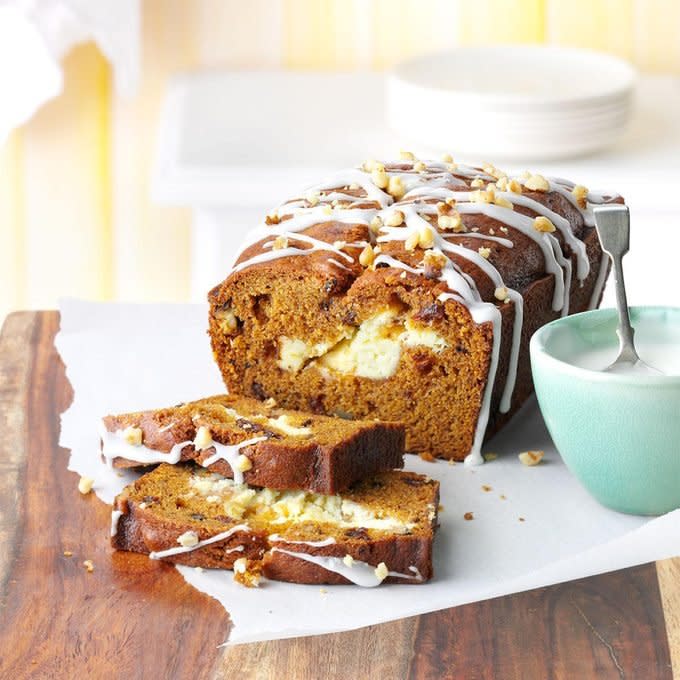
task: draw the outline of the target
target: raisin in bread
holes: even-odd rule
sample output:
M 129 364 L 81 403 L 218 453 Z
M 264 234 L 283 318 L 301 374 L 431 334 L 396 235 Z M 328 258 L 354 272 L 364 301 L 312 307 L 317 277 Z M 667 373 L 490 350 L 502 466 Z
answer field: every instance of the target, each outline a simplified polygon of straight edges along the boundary
M 101 432 L 103 457 L 116 467 L 133 467 L 163 462 L 172 463 L 193 460 L 213 471 L 251 485 L 280 489 L 299 488 L 327 494 L 344 490 L 357 481 L 380 472 L 403 467 L 404 427 L 396 422 L 355 421 L 279 409 L 272 401 L 263 403 L 251 398 L 223 395 L 162 409 L 103 417 Z
M 344 171 L 277 208 L 251 233 L 225 280 L 211 291 L 209 328 L 214 354 L 228 389 L 263 399 L 272 397 L 284 406 L 355 418 L 378 418 L 406 423 L 406 450 L 480 463 L 482 441 L 505 423 L 533 391 L 528 350 L 529 337 L 540 326 L 561 315 L 598 306 L 608 267 L 593 226 L 592 204 L 622 201 L 618 195 L 597 193 L 561 179 L 527 173 L 512 177 L 492 166 L 472 167 L 451 162 L 420 161 L 409 155 L 394 163 L 367 162 L 360 168 Z
M 439 494 L 438 482 L 412 472 L 396 471 L 384 472 L 358 483 L 341 495 L 323 495 L 300 491 L 251 488 L 189 463 L 175 465 L 162 464 L 126 488 L 115 500 L 112 521 L 112 546 L 117 549 L 150 554 L 154 558 L 198 567 L 235 569 L 243 577 L 243 571 L 256 574 L 261 571 L 270 579 L 300 583 L 329 584 L 355 583 L 371 587 L 383 582 L 416 584 L 432 578 L 432 546 L 437 517 Z

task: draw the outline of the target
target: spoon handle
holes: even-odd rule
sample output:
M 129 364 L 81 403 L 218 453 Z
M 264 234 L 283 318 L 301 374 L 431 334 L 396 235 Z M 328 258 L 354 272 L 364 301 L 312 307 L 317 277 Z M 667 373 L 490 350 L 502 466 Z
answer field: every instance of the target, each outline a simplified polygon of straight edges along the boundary
M 639 358 L 634 346 L 634 330 L 631 325 L 626 295 L 622 263 L 623 256 L 629 251 L 630 223 L 628 206 L 616 204 L 594 207 L 594 213 L 597 231 L 603 249 L 611 258 L 613 265 L 613 271 L 619 320 L 617 331 L 620 344 L 618 361 L 637 362 Z

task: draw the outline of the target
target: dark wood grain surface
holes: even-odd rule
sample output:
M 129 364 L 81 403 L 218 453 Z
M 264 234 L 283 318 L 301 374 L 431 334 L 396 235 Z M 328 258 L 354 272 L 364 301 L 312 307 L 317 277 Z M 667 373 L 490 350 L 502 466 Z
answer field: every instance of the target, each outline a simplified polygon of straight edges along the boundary
M 111 510 L 93 495 L 83 496 L 77 492 L 77 475 L 66 470 L 69 453 L 58 446 L 59 415 L 71 401 L 71 391 L 52 341 L 60 323 L 55 312 L 11 314 L 0 337 L 0 678 L 301 678 L 480 678 L 618 678 L 665 679 L 680 678 L 680 560 L 670 560 L 338 634 L 218 648 L 229 632 L 230 619 L 217 602 L 189 587 L 173 567 L 144 557 L 111 552 L 107 538 Z M 95 571 L 88 573 L 82 563 L 90 559 Z

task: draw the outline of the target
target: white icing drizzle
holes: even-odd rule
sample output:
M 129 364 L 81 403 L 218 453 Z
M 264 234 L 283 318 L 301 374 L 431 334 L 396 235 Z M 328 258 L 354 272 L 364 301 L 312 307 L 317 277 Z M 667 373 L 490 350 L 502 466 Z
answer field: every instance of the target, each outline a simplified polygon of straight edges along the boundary
M 485 239 L 505 248 L 515 247 L 511 238 L 469 231 L 456 233 L 440 232 L 420 216 L 437 214 L 436 200 L 455 199 L 454 209 L 460 214 L 482 214 L 523 234 L 537 244 L 544 256 L 546 273 L 554 276 L 553 311 L 568 314 L 573 274 L 582 284 L 591 271 L 584 242 L 576 237 L 568 220 L 533 198 L 513 192 L 496 190 L 494 195 L 551 220 L 577 261 L 574 273 L 571 258 L 565 257 L 559 241 L 551 234 L 534 229 L 534 218 L 500 205 L 473 201 L 472 190 L 458 191 L 457 187 L 470 189 L 469 180 L 476 178 L 493 184 L 498 179 L 479 168 L 465 165 L 425 161 L 425 171 L 409 170 L 410 160 L 384 165 L 387 178 L 399 178 L 405 192 L 399 201 L 373 183 L 371 173 L 358 169 L 347 170 L 310 188 L 310 192 L 316 192 L 315 205 L 310 207 L 306 199 L 295 199 L 277 209 L 278 217 L 287 217 L 276 224 L 262 225 L 251 233 L 247 241 L 237 254 L 236 259 L 250 246 L 267 237 L 284 236 L 291 240 L 306 241 L 310 247 L 306 249 L 291 247 L 261 253 L 235 266 L 231 272 L 239 271 L 249 266 L 279 258 L 307 254 L 316 250 L 328 250 L 352 263 L 355 259 L 332 245 L 298 233 L 320 223 L 336 222 L 352 225 L 368 225 L 376 215 L 385 223 L 397 209 L 404 214 L 405 226 L 380 228 L 377 238 L 370 232 L 371 244 L 406 240 L 413 232 L 428 228 L 434 233 L 434 251 L 457 255 L 471 261 L 487 275 L 496 288 L 505 287 L 515 310 L 509 368 L 499 407 L 500 412 L 509 411 L 516 378 L 523 317 L 523 299 L 520 293 L 505 286 L 498 270 L 474 249 L 455 242 L 466 239 Z M 472 448 L 465 462 L 477 464 L 482 463 L 481 448 L 488 421 L 491 395 L 495 383 L 500 345 L 501 317 L 497 301 L 482 301 L 474 280 L 450 260 L 442 269 L 440 278 L 451 291 L 437 296 L 440 301 L 455 300 L 468 308 L 474 322 L 478 324 L 490 322 L 493 326 L 493 346 L 486 385 Z M 594 223 L 592 206 L 615 197 L 610 193 L 589 192 L 583 208 L 573 193 L 574 184 L 559 178 L 548 178 L 549 188 L 565 197 L 581 214 L 586 225 L 592 227 Z M 411 267 L 381 252 L 375 259 L 374 265 L 384 264 L 422 276 L 426 273 L 424 267 Z M 597 303 L 606 277 L 607 264 L 604 257 L 591 299 L 591 307 Z M 362 188 L 366 196 L 356 196 L 346 192 L 351 185 Z M 350 270 L 343 263 L 330 256 L 329 263 Z M 332 201 L 349 202 L 349 207 L 344 205 L 329 209 Z M 364 247 L 367 242 L 347 242 L 347 247 Z M 380 208 L 358 208 L 372 202 Z M 262 246 L 270 249 L 274 242 L 273 238 Z M 522 184 L 526 179 L 515 177 Z
M 580 205 L 572 190 L 576 185 L 572 182 L 561 178 L 549 177 L 548 179 L 550 190 L 561 194 L 576 208 L 577 208 L 583 217 L 585 225 L 592 227 L 595 225 L 593 206 L 614 199 L 621 198 L 618 193 L 590 190 L 588 192 L 585 208 Z
M 225 550 L 225 554 L 228 554 L 234 552 L 243 552 L 245 548 L 244 547 L 243 545 L 239 545 L 235 547 L 227 550 Z
M 332 258 L 327 258 L 327 261 L 332 264 L 346 271 L 351 272 L 352 272 L 352 270 L 336 260 Z
M 122 511 L 117 510 L 113 510 L 111 517 L 111 525 L 110 536 L 113 537 L 117 535 L 118 529 L 118 525 L 120 517 L 124 514 Z
M 424 580 L 422 575 L 418 568 L 414 565 L 410 565 L 408 569 L 413 573 L 409 575 L 392 571 L 388 571 L 388 576 L 396 577 L 406 579 L 412 580 L 423 581 Z
M 588 306 L 590 310 L 595 309 L 599 303 L 600 297 L 605 284 L 608 268 L 609 258 L 607 254 L 603 253 L 600 263 L 600 266 L 598 274 Z
M 316 541 L 304 541 L 287 539 L 278 534 L 271 534 L 268 539 L 271 542 L 285 542 L 289 544 L 303 544 L 312 547 L 323 547 L 337 543 L 334 537 L 328 537 L 324 539 Z
M 519 292 L 506 287 L 498 270 L 485 258 L 475 251 L 447 241 L 442 235 L 433 230 L 434 251 L 456 254 L 472 262 L 488 276 L 495 288 L 506 288 L 509 296 L 515 306 L 511 351 L 507 377 L 500 404 L 500 412 L 509 411 L 516 378 L 523 320 L 523 298 Z M 439 279 L 446 282 L 450 290 L 455 291 L 461 294 L 471 312 L 479 305 L 489 306 L 497 311 L 495 304 L 482 302 L 473 279 L 458 269 L 453 263 L 447 262 Z M 412 232 L 430 225 L 418 213 L 415 206 L 407 205 L 403 208 L 407 229 L 399 227 L 393 228 L 386 227 L 380 232 L 387 235 L 378 237 L 378 242 L 385 240 L 406 240 Z M 501 336 L 500 316 L 491 312 L 492 320 L 485 314 L 484 318 L 494 323 L 494 336 Z M 490 401 L 494 381 L 488 380 L 486 389 L 485 400 Z M 495 347 L 496 356 L 491 358 L 495 369 L 497 365 L 499 345 Z M 461 285 L 460 280 L 454 272 L 464 279 L 465 283 Z M 479 458 L 474 455 L 470 462 Z M 477 441 L 480 449 L 482 441 Z
M 504 247 L 510 249 L 514 248 L 514 243 L 509 239 L 482 233 L 469 231 L 470 232 L 452 233 L 445 233 L 441 235 L 447 239 L 454 238 L 474 238 L 492 241 L 495 242 Z
M 310 187 L 311 191 L 321 191 L 356 184 L 365 191 L 367 200 L 376 202 L 383 207 L 385 207 L 393 202 L 392 196 L 378 188 L 372 181 L 370 174 L 358 169 L 346 169 L 335 174 L 331 177 L 320 183 Z
M 185 441 L 174 445 L 168 453 L 149 448 L 144 445 L 136 445 L 128 443 L 123 437 L 123 430 L 109 432 L 102 422 L 99 431 L 102 442 L 102 454 L 110 468 L 115 458 L 124 458 L 144 465 L 148 465 L 163 462 L 175 465 L 180 460 L 182 451 L 187 445 L 192 445 L 193 441 Z
M 160 551 L 153 551 L 148 555 L 152 559 L 159 559 L 193 551 L 203 547 L 226 539 L 235 533 L 241 531 L 246 532 L 250 532 L 250 528 L 246 524 L 241 524 L 233 527 L 223 532 L 217 534 L 207 539 L 202 540 L 191 546 L 179 546 Z
M 552 234 L 548 233 L 544 235 L 551 245 L 557 262 L 564 271 L 564 278 L 565 282 L 563 299 L 561 307 L 561 316 L 565 316 L 569 314 L 570 295 L 572 272 L 572 264 L 571 260 L 564 257 L 558 241 Z
M 354 258 L 332 244 L 310 237 L 306 235 L 293 232 L 283 231 L 279 235 L 310 244 L 311 247 L 303 249 L 291 246 L 277 250 L 273 249 L 274 241 L 270 241 L 263 244 L 263 247 L 271 249 L 267 252 L 259 254 L 233 267 L 232 273 L 237 272 L 244 268 L 255 264 L 273 260 L 283 257 L 299 255 L 306 255 L 315 251 L 329 251 L 334 253 L 343 258 L 349 262 L 353 262 Z
M 202 466 L 207 467 L 213 464 L 219 460 L 223 460 L 227 462 L 232 470 L 234 482 L 237 484 L 244 484 L 244 473 L 237 468 L 237 460 L 242 449 L 246 447 L 267 439 L 267 437 L 261 436 L 245 440 L 233 445 L 228 445 L 213 441 L 209 448 L 215 448 L 215 453 L 202 461 Z
M 314 555 L 302 552 L 295 552 L 279 548 L 273 548 L 271 552 L 279 552 L 317 565 L 328 571 L 339 574 L 356 585 L 364 587 L 375 587 L 381 584 L 382 580 L 375 574 L 375 567 L 362 561 L 354 560 L 352 566 L 348 566 L 341 557 Z M 422 581 L 423 577 L 415 567 L 408 568 L 414 574 L 405 574 L 389 571 L 387 575 L 399 578 L 418 580 Z

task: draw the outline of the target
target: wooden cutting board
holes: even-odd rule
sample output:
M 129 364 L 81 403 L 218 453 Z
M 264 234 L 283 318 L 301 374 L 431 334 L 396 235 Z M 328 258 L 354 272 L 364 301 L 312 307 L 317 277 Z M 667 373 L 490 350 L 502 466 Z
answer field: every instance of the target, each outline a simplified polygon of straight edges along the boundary
M 83 496 L 77 491 L 78 476 L 66 470 L 68 452 L 58 446 L 59 416 L 73 396 L 53 342 L 60 321 L 56 312 L 23 312 L 8 316 L 0 336 L 0 678 L 251 678 L 381 678 L 526 678 L 605 678 L 680 679 L 680 558 L 661 562 L 343 633 L 221 648 L 230 628 L 229 616 L 216 601 L 190 588 L 173 567 L 141 556 L 112 552 L 107 541 L 111 509 L 91 494 Z M 90 574 L 82 563 L 91 559 L 95 569 Z

